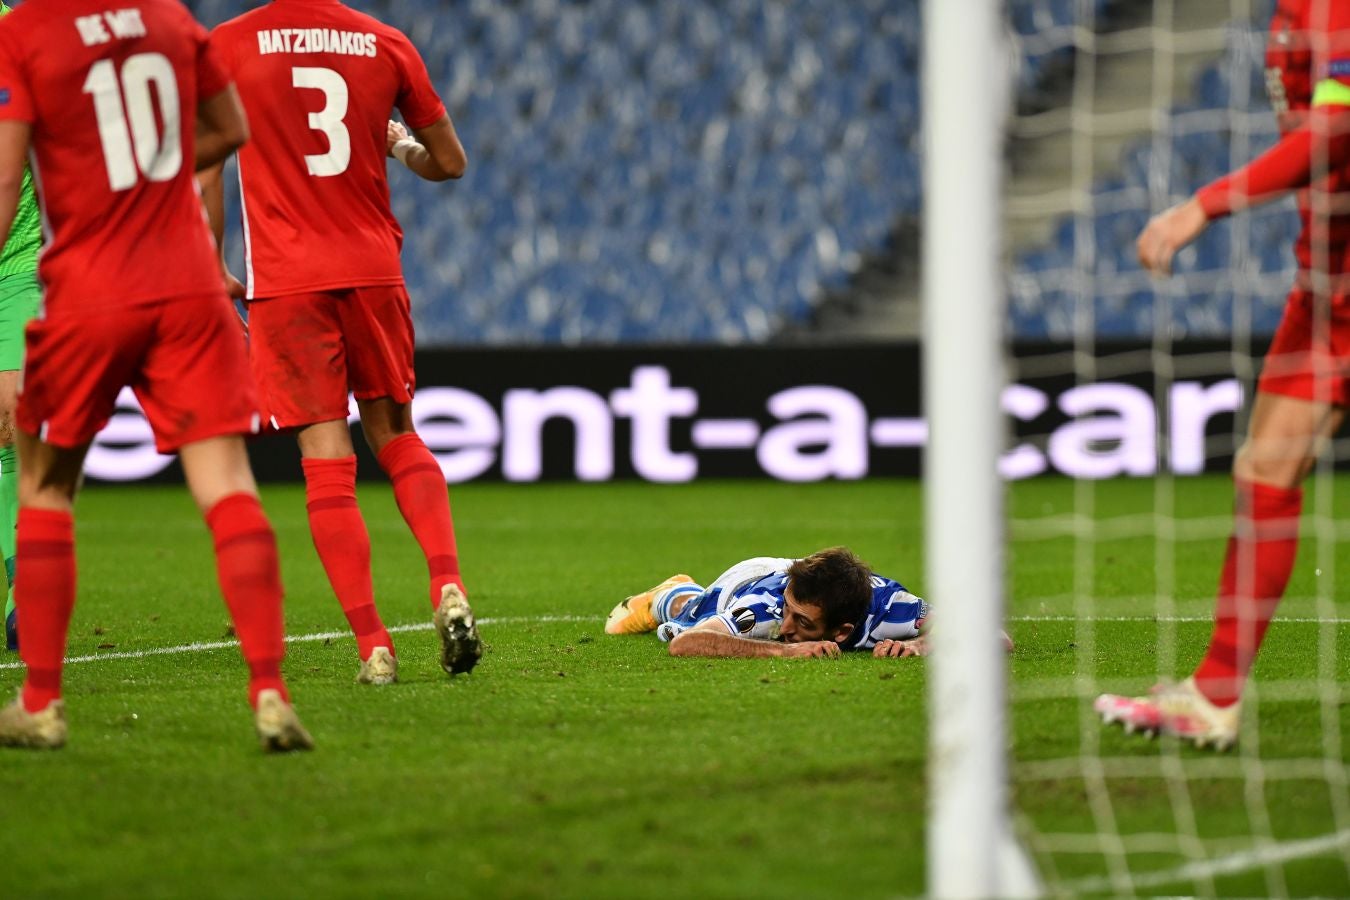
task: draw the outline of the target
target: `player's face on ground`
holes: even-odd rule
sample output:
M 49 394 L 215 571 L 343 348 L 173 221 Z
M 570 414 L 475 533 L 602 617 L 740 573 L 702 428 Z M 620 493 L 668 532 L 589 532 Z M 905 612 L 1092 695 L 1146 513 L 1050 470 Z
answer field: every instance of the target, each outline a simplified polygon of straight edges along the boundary
M 790 587 L 784 593 L 783 617 L 780 629 L 780 639 L 790 643 L 827 640 L 824 611 L 820 606 L 796 601 Z

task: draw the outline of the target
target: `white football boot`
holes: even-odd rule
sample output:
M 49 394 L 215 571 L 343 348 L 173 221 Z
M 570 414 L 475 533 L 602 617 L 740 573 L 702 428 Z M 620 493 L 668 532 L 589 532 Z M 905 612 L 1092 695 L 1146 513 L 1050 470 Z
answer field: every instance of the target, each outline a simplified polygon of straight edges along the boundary
M 373 649 L 368 659 L 362 661 L 356 678 L 356 683 L 376 685 L 385 685 L 395 683 L 397 679 L 397 660 L 388 647 L 379 646 Z
M 1209 747 L 1222 751 L 1231 747 L 1237 742 L 1240 717 L 1240 702 L 1227 707 L 1215 706 L 1199 691 L 1191 677 L 1178 684 L 1163 684 L 1155 686 L 1148 697 L 1131 697 L 1103 694 L 1094 702 L 1094 708 L 1101 716 L 1105 724 L 1121 724 L 1128 733 L 1139 732 L 1151 737 L 1159 733 L 1173 736 L 1192 743 L 1199 748 Z
M 441 601 L 433 616 L 433 622 L 441 644 L 441 667 L 451 675 L 466 673 L 472 670 L 482 655 L 483 644 L 476 628 L 472 610 L 459 588 L 452 583 L 443 587 Z
M 30 713 L 24 707 L 21 699 L 16 699 L 0 711 L 0 745 L 36 749 L 57 749 L 63 747 L 67 739 L 67 728 L 63 700 L 54 700 L 44 709 L 36 713 Z
M 312 750 L 315 746 L 313 740 L 301 723 L 292 707 L 276 689 L 265 689 L 259 692 L 255 714 L 255 726 L 263 751 L 270 753 L 280 753 L 301 750 Z

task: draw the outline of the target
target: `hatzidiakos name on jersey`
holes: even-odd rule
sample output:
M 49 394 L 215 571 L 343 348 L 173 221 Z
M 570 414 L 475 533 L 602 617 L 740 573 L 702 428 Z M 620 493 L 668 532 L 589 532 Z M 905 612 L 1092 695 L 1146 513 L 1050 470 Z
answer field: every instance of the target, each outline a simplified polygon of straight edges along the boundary
M 374 58 L 377 53 L 376 34 L 318 28 L 304 29 L 283 28 L 257 31 L 260 55 L 275 53 L 330 53 Z

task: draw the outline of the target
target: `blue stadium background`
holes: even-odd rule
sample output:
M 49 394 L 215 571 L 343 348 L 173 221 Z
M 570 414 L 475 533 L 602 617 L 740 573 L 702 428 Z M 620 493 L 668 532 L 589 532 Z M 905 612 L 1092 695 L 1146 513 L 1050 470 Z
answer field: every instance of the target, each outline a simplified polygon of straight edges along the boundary
M 424 185 L 392 166 L 394 205 L 407 233 L 404 259 L 422 346 L 765 342 L 784 331 L 809 332 L 821 304 L 848 291 L 868 262 L 914 253 L 912 236 L 921 212 L 918 0 L 521 0 L 359 0 L 350 4 L 404 30 L 421 50 L 469 151 L 471 171 L 453 187 Z M 1148 139 L 1126 147 L 1117 172 L 1094 183 L 1090 218 L 1064 219 L 1046 244 L 1017 254 L 1010 271 L 1010 332 L 1027 339 L 1071 336 L 1079 296 L 1093 296 L 1095 333 L 1106 338 L 1143 338 L 1161 326 L 1182 337 L 1220 337 L 1232 330 L 1234 299 L 1258 287 L 1250 319 L 1257 334 L 1273 331 L 1292 264 L 1288 242 L 1298 223 L 1288 205 L 1268 208 L 1240 224 L 1215 227 L 1180 260 L 1181 276 L 1160 299 L 1132 259 L 1132 239 L 1149 213 L 1150 185 L 1180 197 L 1239 161 L 1230 149 L 1230 122 L 1245 122 L 1249 151 L 1263 148 L 1276 138 L 1253 49 L 1256 26 L 1233 26 L 1231 51 L 1200 74 L 1189 97 L 1168 112 L 1166 172 Z M 1016 34 L 1046 34 L 1074 23 L 1075 0 L 1012 0 L 1009 19 Z M 1021 54 L 1017 87 L 1024 104 L 1073 68 L 1072 49 Z M 188 4 L 208 26 L 232 17 L 253 4 L 202 0 Z M 1093 0 L 1095 20 L 1106 24 L 1129 3 Z

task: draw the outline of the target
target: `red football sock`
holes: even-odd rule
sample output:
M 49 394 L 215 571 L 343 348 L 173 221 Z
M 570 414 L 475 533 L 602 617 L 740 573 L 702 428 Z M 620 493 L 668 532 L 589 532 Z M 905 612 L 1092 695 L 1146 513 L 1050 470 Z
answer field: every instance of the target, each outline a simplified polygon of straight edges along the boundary
M 1194 677 L 1201 692 L 1216 705 L 1227 706 L 1238 701 L 1262 641 L 1289 580 L 1297 550 L 1302 491 L 1240 481 L 1236 483 L 1235 530 L 1229 540 L 1216 603 L 1215 626 L 1208 650 Z
M 453 582 L 467 595 L 460 573 L 453 524 L 445 478 L 438 464 L 419 436 L 406 433 L 390 441 L 378 455 L 378 461 L 390 478 L 399 508 L 425 555 L 429 571 L 432 608 L 439 607 L 442 587 Z
M 335 594 L 356 637 L 360 658 L 366 661 L 375 647 L 383 646 L 394 652 L 392 639 L 381 620 L 374 602 L 371 572 L 371 552 L 368 532 L 356 500 L 356 456 L 334 459 L 307 458 L 302 460 L 306 486 L 308 518 L 314 544 Z
M 289 702 L 289 696 L 280 673 L 280 663 L 284 654 L 283 596 L 275 537 L 257 497 L 246 493 L 236 493 L 221 499 L 206 513 L 205 520 L 213 535 L 220 586 L 240 641 L 241 651 L 250 671 L 249 702 L 256 707 L 258 693 L 265 689 L 275 689 Z
M 22 630 L 21 655 L 28 669 L 22 692 L 22 701 L 27 712 L 39 712 L 61 696 L 62 669 L 69 625 L 74 606 L 76 578 L 72 513 L 65 511 L 29 508 L 19 509 L 17 539 L 17 569 L 15 581 L 15 599 Z

